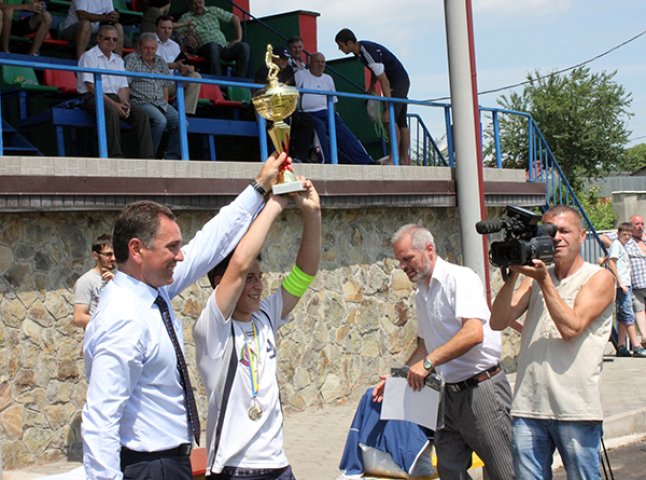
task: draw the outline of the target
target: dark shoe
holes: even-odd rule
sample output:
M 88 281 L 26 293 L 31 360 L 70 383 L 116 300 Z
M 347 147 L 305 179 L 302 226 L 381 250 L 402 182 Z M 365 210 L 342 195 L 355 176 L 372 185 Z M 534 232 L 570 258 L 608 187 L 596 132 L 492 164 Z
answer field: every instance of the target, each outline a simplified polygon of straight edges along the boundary
M 636 347 L 633 351 L 633 357 L 644 358 L 646 358 L 646 349 L 642 347 Z
M 631 353 L 630 352 L 626 347 L 625 345 L 620 345 L 617 349 L 616 357 L 631 357 Z

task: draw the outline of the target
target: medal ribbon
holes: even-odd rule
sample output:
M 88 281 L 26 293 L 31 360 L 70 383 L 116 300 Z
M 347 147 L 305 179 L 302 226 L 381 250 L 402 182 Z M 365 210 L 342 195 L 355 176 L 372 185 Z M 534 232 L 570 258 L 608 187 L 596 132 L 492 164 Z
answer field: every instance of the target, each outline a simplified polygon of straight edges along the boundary
M 259 336 L 256 329 L 254 321 L 252 319 L 252 327 L 253 337 L 256 349 L 257 354 L 245 344 L 248 351 L 249 363 L 250 380 L 252 392 L 252 399 L 255 399 L 257 397 L 259 389 L 259 380 L 258 361 L 258 357 L 260 353 Z

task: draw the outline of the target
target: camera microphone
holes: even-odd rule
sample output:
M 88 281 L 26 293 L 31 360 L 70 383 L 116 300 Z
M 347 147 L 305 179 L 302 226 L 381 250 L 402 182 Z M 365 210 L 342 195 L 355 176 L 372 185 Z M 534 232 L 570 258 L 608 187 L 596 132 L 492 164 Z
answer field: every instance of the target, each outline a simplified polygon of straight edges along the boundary
M 481 235 L 493 233 L 497 232 L 503 229 L 506 223 L 504 220 L 497 219 L 493 220 L 485 220 L 477 222 L 475 226 L 477 233 L 481 234 Z

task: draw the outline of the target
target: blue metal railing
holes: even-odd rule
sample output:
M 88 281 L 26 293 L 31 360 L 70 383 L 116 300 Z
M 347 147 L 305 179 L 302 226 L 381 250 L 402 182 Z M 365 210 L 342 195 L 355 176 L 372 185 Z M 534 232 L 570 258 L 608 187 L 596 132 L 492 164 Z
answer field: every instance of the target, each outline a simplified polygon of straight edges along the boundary
M 585 260 L 595 264 L 598 257 L 607 255 L 607 250 L 601 241 L 600 237 L 573 189 L 563 172 L 540 129 L 530 114 L 501 108 L 480 107 L 481 117 L 483 112 L 490 112 L 492 116 L 492 139 L 494 143 L 495 163 L 498 169 L 503 167 L 503 154 L 500 141 L 500 115 L 509 115 L 518 117 L 527 123 L 527 177 L 529 182 L 540 182 L 545 184 L 546 192 L 544 209 L 559 205 L 568 205 L 580 212 L 583 218 L 584 226 L 588 232 L 588 238 L 593 241 L 586 241 L 582 249 Z
M 115 71 L 102 69 L 84 68 L 72 65 L 50 63 L 46 61 L 16 60 L 9 58 L 0 58 L 0 65 L 9 65 L 27 67 L 38 69 L 66 70 L 78 73 L 94 73 L 97 114 L 96 118 L 99 141 L 99 157 L 104 158 L 108 157 L 105 133 L 103 87 L 101 79 L 101 75 L 112 75 L 143 78 L 154 78 L 164 80 L 170 80 L 176 82 L 178 103 L 177 107 L 180 119 L 180 147 L 181 157 L 184 161 L 189 159 L 185 111 L 183 99 L 184 82 L 206 84 L 213 84 L 221 86 L 233 86 L 254 89 L 262 88 L 264 85 L 249 82 L 233 81 L 221 79 L 197 78 L 173 75 L 164 75 L 124 71 Z M 432 107 L 442 106 L 448 113 L 449 105 L 417 100 L 377 97 L 373 95 L 359 94 L 336 91 L 326 91 L 306 89 L 299 89 L 302 94 L 326 95 L 328 106 L 333 105 L 334 97 L 340 97 L 364 100 L 376 100 L 387 103 L 388 107 L 391 138 L 396 138 L 395 131 L 395 124 L 394 103 L 402 103 Z M 334 112 L 334 108 L 328 108 L 329 139 L 332 164 L 338 164 L 337 146 Z M 264 161 L 268 155 L 268 147 L 265 136 L 266 126 L 265 119 L 257 116 L 260 145 L 260 160 Z M 392 142 L 391 147 L 391 157 L 393 165 L 399 165 L 399 160 L 396 142 Z M 449 150 L 449 164 L 454 166 L 452 150 Z M 446 119 L 450 123 L 450 114 L 446 113 Z M 0 149 L 0 156 L 4 151 Z M 450 128 L 447 133 L 450 137 Z M 451 139 L 448 145 L 452 145 Z
M 449 162 L 435 141 L 420 115 L 413 113 L 407 115 L 411 141 L 411 145 L 409 155 L 412 164 L 420 166 L 449 166 Z

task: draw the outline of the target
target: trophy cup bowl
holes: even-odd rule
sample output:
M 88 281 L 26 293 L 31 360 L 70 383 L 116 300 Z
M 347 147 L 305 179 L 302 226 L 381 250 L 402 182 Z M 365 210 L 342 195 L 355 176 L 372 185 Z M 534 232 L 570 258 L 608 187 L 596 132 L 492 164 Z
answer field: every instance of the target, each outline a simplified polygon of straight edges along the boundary
M 293 87 L 278 82 L 277 75 L 279 68 L 273 61 L 274 56 L 272 46 L 268 45 L 265 59 L 269 72 L 266 86 L 258 91 L 253 95 L 252 102 L 258 114 L 274 124 L 267 130 L 277 153 L 288 152 L 290 137 L 290 126 L 283 121 L 295 111 L 298 100 L 298 91 Z M 302 184 L 296 177 L 289 162 L 282 165 L 277 182 L 271 189 L 276 195 L 305 190 Z

